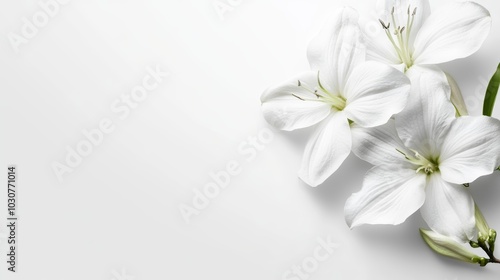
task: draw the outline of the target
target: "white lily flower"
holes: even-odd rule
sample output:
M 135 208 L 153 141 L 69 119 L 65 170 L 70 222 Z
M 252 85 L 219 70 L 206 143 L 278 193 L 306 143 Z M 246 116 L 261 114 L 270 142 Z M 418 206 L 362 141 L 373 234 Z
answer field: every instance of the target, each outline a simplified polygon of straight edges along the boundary
M 500 146 L 500 121 L 486 116 L 455 118 L 455 109 L 447 98 L 450 90 L 449 85 L 439 77 L 424 71 L 412 74 L 412 89 L 407 108 L 384 126 L 369 130 L 358 128 L 353 130 L 353 151 L 359 157 L 377 166 L 373 168 L 366 174 L 362 189 L 347 200 L 345 208 L 346 221 L 351 228 L 364 224 L 400 224 L 419 208 L 423 218 L 432 230 L 440 234 L 465 243 L 476 235 L 474 212 L 474 201 L 464 185 L 482 176 L 491 174 L 499 164 Z
M 353 122 L 362 127 L 375 127 L 386 123 L 392 115 L 402 111 L 406 104 L 410 86 L 409 79 L 394 68 L 378 62 L 366 62 L 366 50 L 358 23 L 358 13 L 350 8 L 344 8 L 332 16 L 329 22 L 309 45 L 308 56 L 312 71 L 297 76 L 282 84 L 265 91 L 261 98 L 264 118 L 276 128 L 288 131 L 318 125 L 306 147 L 298 177 L 311 186 L 316 186 L 324 182 L 330 175 L 334 173 L 350 153 L 352 144 L 350 126 Z
M 482 6 L 473 2 L 452 2 L 431 13 L 428 0 L 378 0 L 377 5 L 379 19 L 385 34 L 381 36 L 369 36 L 368 45 L 368 58 L 386 63 L 405 71 L 416 65 L 431 65 L 438 64 L 469 56 L 478 50 L 488 35 L 491 27 L 491 20 L 490 13 Z

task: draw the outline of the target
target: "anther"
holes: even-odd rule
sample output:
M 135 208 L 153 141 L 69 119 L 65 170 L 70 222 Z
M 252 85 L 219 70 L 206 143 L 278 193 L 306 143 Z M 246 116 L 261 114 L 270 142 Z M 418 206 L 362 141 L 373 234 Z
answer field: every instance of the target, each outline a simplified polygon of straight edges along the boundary
M 320 95 L 318 93 L 318 89 L 316 89 L 315 88 L 314 93 L 318 99 L 319 97 L 320 99 Z
M 306 100 L 294 94 L 291 95 L 303 101 L 304 101 Z
M 415 16 L 417 12 L 417 6 L 414 10 L 412 15 Z
M 298 80 L 298 86 L 301 87 L 301 82 L 302 81 Z
M 383 27 L 385 29 L 389 29 L 390 25 L 390 22 L 387 26 L 380 18 L 379 21 Z
M 396 152 L 397 151 L 403 155 L 407 160 L 411 160 L 404 152 L 396 148 Z
M 402 27 L 400 31 L 402 34 L 404 32 L 405 28 L 406 27 Z
M 395 12 L 395 7 L 393 5 L 391 13 L 392 14 L 396 13 Z

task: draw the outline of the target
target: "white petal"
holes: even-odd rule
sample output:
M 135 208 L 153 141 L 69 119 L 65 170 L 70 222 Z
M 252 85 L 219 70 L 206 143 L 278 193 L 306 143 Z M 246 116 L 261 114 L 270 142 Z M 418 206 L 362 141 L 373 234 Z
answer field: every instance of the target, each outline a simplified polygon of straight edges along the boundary
M 392 115 L 401 112 L 406 105 L 410 88 L 410 81 L 405 75 L 394 68 L 376 61 L 370 61 L 362 64 L 355 68 L 348 80 L 343 93 L 347 101 L 347 105 L 345 111 L 348 118 L 363 127 L 373 127 L 385 124 Z
M 479 4 L 472 2 L 462 2 L 454 1 L 431 14 L 421 28 L 415 40 L 414 49 L 415 47 L 414 56 L 415 64 L 436 64 L 451 61 L 460 58 L 466 57 L 476 52 L 480 47 L 489 33 L 491 26 L 491 19 L 489 11 Z
M 366 56 L 367 60 L 372 60 L 381 62 L 392 66 L 396 68 L 397 65 L 400 65 L 403 72 L 406 67 L 402 62 L 397 53 L 395 49 L 388 38 L 383 28 L 379 22 L 378 23 L 378 18 L 373 18 L 366 20 L 362 19 L 360 26 L 364 27 L 362 30 L 365 43 L 367 48 L 366 52 Z
M 364 61 L 366 57 L 366 48 L 362 41 L 362 37 L 358 22 L 359 15 L 354 9 L 346 7 L 340 10 L 330 17 L 328 22 L 317 36 L 311 42 L 308 48 L 308 57 L 312 70 L 320 70 L 320 77 L 323 84 L 326 89 L 333 93 L 337 93 L 342 90 L 346 81 L 348 76 L 355 66 Z
M 353 144 L 352 149 L 353 153 L 360 158 L 374 165 L 402 165 L 409 169 L 412 166 L 398 150 L 406 154 L 407 155 L 412 154 L 404 145 L 397 134 L 394 122 L 391 118 L 385 125 L 373 128 L 364 128 L 354 125 L 351 127 L 352 139 Z
M 399 114 L 395 117 L 398 134 L 407 147 L 415 150 L 425 157 L 429 159 L 437 156 L 445 134 L 455 116 L 455 110 L 448 98 L 450 94 L 450 89 L 446 77 L 443 72 L 432 71 L 432 67 L 428 69 L 414 66 L 407 73 L 412 83 L 410 97 L 407 106 L 404 111 Z
M 410 14 L 413 14 L 414 10 L 416 12 L 410 35 L 410 46 L 413 45 L 414 40 L 416 36 L 422 25 L 429 16 L 430 14 L 430 6 L 428 0 L 378 0 L 376 9 L 379 14 L 379 18 L 383 20 L 386 24 L 390 22 L 393 27 L 391 12 L 394 7 L 394 16 L 396 21 L 396 25 L 399 26 L 408 28 L 407 24 L 408 18 L 408 9 L 410 9 Z
M 313 72 L 307 72 L 292 79 L 278 86 L 270 88 L 264 92 L 261 98 L 263 115 L 267 122 L 279 129 L 288 131 L 311 126 L 318 123 L 324 119 L 330 114 L 331 106 L 323 102 L 313 101 L 304 101 L 292 95 L 293 94 L 306 99 L 316 99 L 316 96 L 305 88 L 314 89 L 317 83 L 317 73 Z M 297 86 L 300 79 L 302 86 Z
M 450 101 L 451 101 L 455 108 L 458 116 L 464 116 L 468 115 L 468 111 L 459 86 L 453 77 L 447 73 L 445 73 L 449 83 L 451 91 Z
M 429 177 L 426 192 L 426 197 L 425 202 L 421 209 L 422 216 L 432 230 L 438 233 L 455 239 L 462 242 L 467 242 L 474 237 L 475 233 L 474 202 L 471 196 L 464 186 L 448 183 L 443 180 L 438 173 Z
M 472 117 L 466 116 L 457 119 L 452 122 L 451 127 L 444 141 L 440 155 L 440 161 L 439 168 L 442 174 L 443 179 L 452 183 L 460 184 L 472 182 L 479 177 L 490 174 L 498 167 L 500 154 L 500 121 L 489 117 L 481 116 Z
M 407 169 L 399 169 L 387 167 L 374 167 L 366 174 L 363 186 L 360 192 L 354 194 L 347 200 L 344 211 L 347 224 L 352 228 L 364 224 L 391 224 L 395 225 L 404 222 L 407 218 L 421 207 L 425 200 L 425 186 L 426 176 L 421 173 L 416 173 L 415 170 Z
M 343 112 L 336 112 L 326 119 L 317 127 L 315 132 L 312 136 L 307 145 L 304 152 L 302 163 L 299 173 L 299 177 L 307 184 L 314 187 L 319 185 L 324 182 L 327 178 L 337 170 L 350 153 L 352 144 L 350 128 L 347 118 Z

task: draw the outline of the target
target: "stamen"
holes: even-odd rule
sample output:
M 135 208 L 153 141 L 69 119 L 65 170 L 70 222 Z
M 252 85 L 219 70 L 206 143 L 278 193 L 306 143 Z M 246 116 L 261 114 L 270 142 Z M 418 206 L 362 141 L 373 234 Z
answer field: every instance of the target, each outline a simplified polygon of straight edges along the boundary
M 393 12 L 391 14 L 392 22 L 394 27 L 398 26 L 396 20 L 395 19 L 394 10 L 394 6 L 393 8 Z
M 396 148 L 396 152 L 397 151 L 403 155 L 407 160 L 411 160 L 405 153 L 400 150 Z
M 295 94 L 293 94 L 291 95 L 303 101 L 307 101 L 305 99 Z
M 431 161 L 420 155 L 417 150 L 409 149 L 414 153 L 414 157 L 410 157 L 400 150 L 396 148 L 396 152 L 397 151 L 403 155 L 409 162 L 417 166 L 416 173 L 418 173 L 421 171 L 425 172 L 427 174 L 431 174 L 439 170 L 438 165 L 435 161 Z
M 320 72 L 318 71 L 317 77 L 317 81 L 319 86 L 322 91 L 330 95 L 333 95 L 329 92 L 327 92 L 329 91 L 325 89 L 321 82 L 320 77 Z
M 418 159 L 421 159 L 422 157 L 419 153 L 419 152 L 413 149 L 409 149 L 416 155 L 414 156 Z
M 318 89 L 315 88 L 314 94 L 315 94 L 317 98 L 318 98 L 322 97 L 318 94 Z
M 303 88 L 309 92 L 314 95 L 318 98 L 322 95 L 320 95 L 318 93 L 318 89 L 316 88 L 313 90 L 307 87 L 303 84 L 302 83 L 299 79 L 298 82 L 298 87 L 302 87 Z
M 390 25 L 390 22 L 387 26 L 380 18 L 379 21 L 383 27 L 385 29 L 389 29 Z
M 388 38 L 392 44 L 401 62 L 405 64 L 406 70 L 410 68 L 413 64 L 412 53 L 412 49 L 410 46 L 410 41 L 411 31 L 414 21 L 415 15 L 417 11 L 417 8 L 414 8 L 410 5 L 408 5 L 407 12 L 407 19 L 406 26 L 398 25 L 398 22 L 396 18 L 396 11 L 399 15 L 400 12 L 399 7 L 397 11 L 394 5 L 390 11 L 391 15 L 391 18 L 387 24 L 380 18 L 379 21 L 385 31 Z M 392 23 L 393 28 L 391 31 L 390 27 Z
M 310 99 L 301 97 L 295 94 L 290 94 L 294 97 L 302 101 L 306 101 L 319 102 L 325 102 L 324 100 L 316 99 Z

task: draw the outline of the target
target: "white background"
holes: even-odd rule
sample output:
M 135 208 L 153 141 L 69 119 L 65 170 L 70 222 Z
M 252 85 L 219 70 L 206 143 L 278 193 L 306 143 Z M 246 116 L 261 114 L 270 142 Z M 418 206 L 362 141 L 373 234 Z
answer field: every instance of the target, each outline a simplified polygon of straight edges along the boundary
M 21 34 L 24 16 L 29 19 L 42 10 L 37 1 L 14 1 L 0 0 L 0 168 L 0 185 L 6 189 L 6 166 L 17 164 L 19 180 L 18 274 L 7 272 L 5 263 L 6 235 L 6 190 L 0 190 L 0 246 L 1 252 L 0 279 L 75 280 L 91 279 L 140 280 L 168 279 L 185 280 L 212 279 L 262 280 L 281 279 L 288 270 L 312 256 L 319 243 L 317 239 L 330 237 L 339 247 L 309 275 L 309 279 L 498 279 L 500 266 L 490 265 L 486 269 L 439 257 L 428 249 L 418 234 L 418 227 L 426 227 L 418 212 L 401 226 L 364 226 L 350 231 L 343 220 L 344 201 L 361 187 L 363 175 L 371 166 L 351 156 L 337 173 L 319 188 L 309 188 L 296 177 L 309 130 L 287 133 L 271 130 L 275 138 L 258 149 L 254 158 L 237 150 L 240 145 L 249 150 L 248 140 L 269 128 L 261 116 L 259 96 L 265 88 L 308 69 L 306 54 L 307 44 L 335 9 L 347 4 L 367 12 L 373 9 L 374 1 L 288 0 L 243 0 L 220 18 L 210 0 L 71 0 L 16 52 L 9 41 L 9 33 Z M 443 65 L 458 81 L 473 114 L 479 114 L 485 88 L 500 59 L 500 4 L 495 0 L 477 0 L 491 11 L 493 19 L 492 32 L 478 53 L 468 58 Z M 179 210 L 180 204 L 191 205 L 195 190 L 200 190 L 213 179 L 208 174 L 225 169 L 231 160 L 239 162 L 241 174 L 231 177 L 231 183 L 187 224 Z M 74 148 L 85 139 L 81 131 L 98 128 L 100 120 L 111 119 L 115 128 L 71 173 L 65 173 L 61 183 L 52 168 L 54 162 L 64 163 L 68 146 Z M 114 101 L 130 93 L 148 74 L 146 68 L 158 66 L 171 74 L 123 120 L 111 108 Z M 500 173 L 472 183 L 471 190 L 492 227 L 500 229 Z

